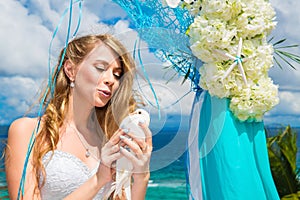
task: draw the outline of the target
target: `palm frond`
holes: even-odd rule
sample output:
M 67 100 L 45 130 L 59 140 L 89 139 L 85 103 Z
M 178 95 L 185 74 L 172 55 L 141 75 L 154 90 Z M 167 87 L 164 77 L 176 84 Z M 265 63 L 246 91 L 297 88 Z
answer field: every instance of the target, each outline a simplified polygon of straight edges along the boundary
M 275 48 L 277 49 L 290 48 L 295 48 L 300 46 L 297 44 L 293 44 L 295 45 L 291 45 L 279 47 Z
M 293 198 L 293 194 L 297 194 L 298 191 L 300 191 L 300 181 L 298 178 L 298 173 L 296 165 L 297 146 L 296 142 L 296 138 L 297 134 L 293 132 L 290 126 L 287 126 L 285 130 L 280 132 L 276 136 L 268 138 L 267 142 L 269 158 L 270 162 L 271 169 L 274 181 L 278 191 L 280 197 L 283 197 L 290 194 Z
M 281 53 L 277 52 L 274 53 L 280 57 L 278 58 L 280 58 L 291 67 L 294 69 L 296 68 L 284 57 Z M 281 66 L 280 68 L 282 68 Z
M 283 51 L 283 49 L 287 49 L 296 48 L 300 46 L 298 44 L 286 45 L 282 44 L 286 41 L 286 38 L 285 38 L 273 43 L 274 51 L 274 55 L 273 57 L 276 65 L 278 65 L 282 70 L 282 66 L 281 62 L 285 63 L 292 68 L 296 70 L 296 67 L 290 62 L 292 61 L 297 62 L 295 63 L 300 64 L 300 56 L 289 52 L 287 51 Z M 273 37 L 271 38 L 270 38 L 268 42 L 270 42 L 275 38 Z
M 286 38 L 282 39 L 274 43 L 273 46 L 275 46 L 282 43 L 286 41 Z
M 166 70 L 172 69 L 176 71 L 176 74 L 173 74 L 173 76 L 166 82 L 168 83 L 173 79 L 174 79 L 177 73 L 178 76 L 182 76 L 183 78 L 181 84 L 184 84 L 188 78 L 189 79 L 192 81 L 194 81 L 196 77 L 196 73 L 195 73 L 197 69 L 196 70 L 195 63 L 191 61 L 195 59 L 195 57 L 194 56 L 187 52 L 180 50 L 179 49 L 177 54 L 169 54 L 165 52 L 166 59 L 171 62 L 172 62 L 170 65 L 164 66 L 164 69 L 168 69 Z

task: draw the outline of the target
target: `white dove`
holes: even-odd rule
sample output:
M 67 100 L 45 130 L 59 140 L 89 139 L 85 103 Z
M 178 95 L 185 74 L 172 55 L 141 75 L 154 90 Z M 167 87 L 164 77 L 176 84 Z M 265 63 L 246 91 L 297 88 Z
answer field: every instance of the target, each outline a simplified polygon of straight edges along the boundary
M 123 156 L 124 157 L 122 157 L 116 161 L 116 180 L 113 184 L 112 189 L 111 187 L 111 192 L 115 191 L 114 195 L 114 199 L 117 195 L 120 199 L 122 195 L 122 189 L 125 188 L 126 199 L 131 200 L 131 178 L 133 167 L 133 166 L 130 160 Z M 122 129 L 126 129 L 136 137 L 140 139 L 145 139 L 145 135 L 143 129 L 139 126 L 139 122 L 142 122 L 148 125 L 149 125 L 150 121 L 150 116 L 148 112 L 146 110 L 142 109 L 138 109 L 122 120 L 120 126 Z

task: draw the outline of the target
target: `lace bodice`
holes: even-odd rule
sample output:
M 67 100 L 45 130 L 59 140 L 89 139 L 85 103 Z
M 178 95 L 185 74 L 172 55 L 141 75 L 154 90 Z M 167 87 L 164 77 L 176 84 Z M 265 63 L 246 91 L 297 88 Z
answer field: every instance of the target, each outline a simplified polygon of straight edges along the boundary
M 41 195 L 43 200 L 61 200 L 76 189 L 97 172 L 98 166 L 91 170 L 81 160 L 75 156 L 69 153 L 57 150 L 56 149 L 52 155 L 51 151 L 45 154 L 42 161 L 45 167 L 46 175 L 45 185 L 41 189 Z M 97 195 L 94 199 L 103 199 L 104 194 L 111 188 L 109 183 L 99 191 Z M 43 178 L 42 176 L 40 183 L 42 183 Z

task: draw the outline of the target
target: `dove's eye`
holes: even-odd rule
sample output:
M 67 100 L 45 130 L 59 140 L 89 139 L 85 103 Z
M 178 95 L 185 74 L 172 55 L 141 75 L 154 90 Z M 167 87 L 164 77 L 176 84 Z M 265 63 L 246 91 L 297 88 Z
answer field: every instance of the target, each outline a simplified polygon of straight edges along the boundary
M 141 110 L 140 112 L 139 110 L 138 114 L 142 114 Z

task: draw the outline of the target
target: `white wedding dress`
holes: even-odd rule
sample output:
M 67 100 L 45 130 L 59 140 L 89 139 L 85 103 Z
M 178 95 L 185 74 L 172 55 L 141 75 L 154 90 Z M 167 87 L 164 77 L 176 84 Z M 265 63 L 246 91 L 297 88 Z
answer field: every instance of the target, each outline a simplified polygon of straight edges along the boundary
M 41 196 L 43 200 L 60 200 L 64 198 L 75 190 L 97 172 L 98 166 L 91 170 L 89 169 L 87 165 L 83 163 L 80 159 L 73 155 L 69 153 L 57 150 L 55 150 L 53 154 L 51 150 L 50 152 L 46 153 L 42 160 L 45 168 L 46 174 L 45 184 L 41 189 Z M 103 199 L 105 194 L 110 190 L 111 184 L 112 183 L 108 183 L 102 188 L 94 198 L 95 199 Z M 40 184 L 42 183 L 44 177 L 41 177 Z

